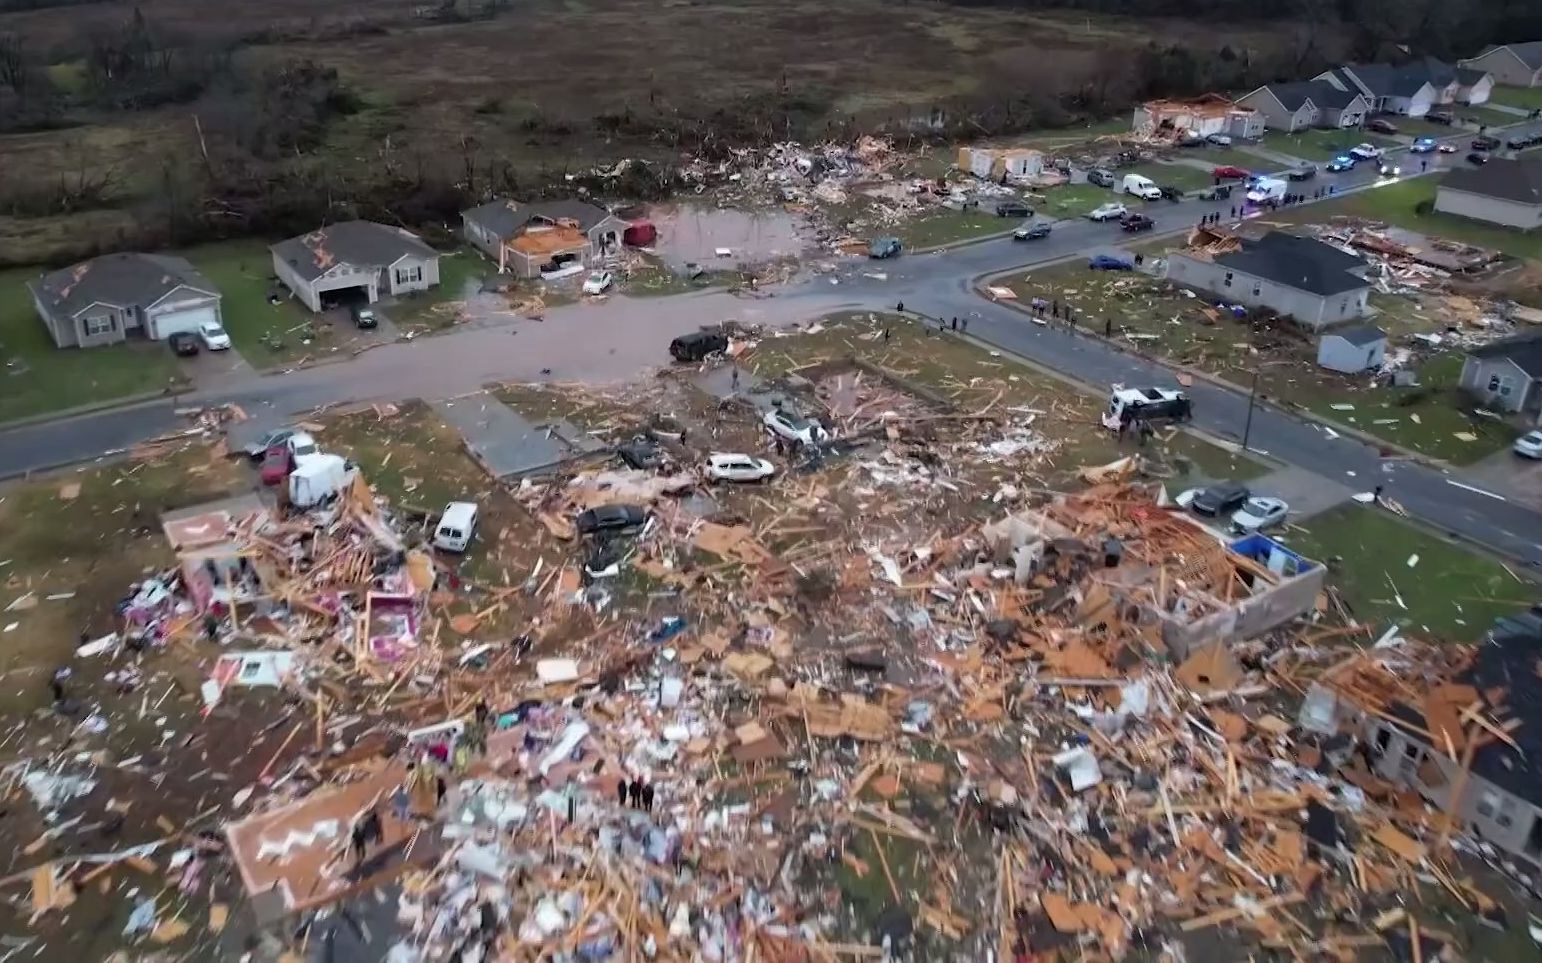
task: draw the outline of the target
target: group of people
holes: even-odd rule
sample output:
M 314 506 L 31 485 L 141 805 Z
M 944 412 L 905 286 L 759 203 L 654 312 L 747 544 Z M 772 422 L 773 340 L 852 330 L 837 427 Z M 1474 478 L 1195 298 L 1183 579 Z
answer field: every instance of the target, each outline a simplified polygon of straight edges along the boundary
M 652 784 L 639 778 L 634 778 L 629 781 L 624 777 L 618 780 L 617 790 L 618 802 L 621 806 L 651 812 L 655 797 L 655 791 Z

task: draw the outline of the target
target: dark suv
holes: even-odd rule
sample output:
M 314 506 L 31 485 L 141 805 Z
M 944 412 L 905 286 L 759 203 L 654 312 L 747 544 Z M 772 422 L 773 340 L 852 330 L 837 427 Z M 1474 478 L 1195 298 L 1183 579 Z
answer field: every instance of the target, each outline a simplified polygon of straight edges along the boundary
M 712 354 L 725 351 L 729 345 L 727 335 L 717 331 L 698 331 L 675 338 L 669 345 L 670 355 L 680 362 L 699 362 Z

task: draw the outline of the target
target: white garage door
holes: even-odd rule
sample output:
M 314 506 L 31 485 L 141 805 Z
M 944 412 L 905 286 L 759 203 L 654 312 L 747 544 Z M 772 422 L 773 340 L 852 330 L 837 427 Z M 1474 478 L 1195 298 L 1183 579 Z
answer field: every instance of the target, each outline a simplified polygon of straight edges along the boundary
M 199 307 L 169 312 L 155 316 L 153 323 L 154 330 L 149 333 L 152 338 L 164 340 L 179 332 L 195 332 L 203 321 L 217 321 L 216 310 L 211 304 Z

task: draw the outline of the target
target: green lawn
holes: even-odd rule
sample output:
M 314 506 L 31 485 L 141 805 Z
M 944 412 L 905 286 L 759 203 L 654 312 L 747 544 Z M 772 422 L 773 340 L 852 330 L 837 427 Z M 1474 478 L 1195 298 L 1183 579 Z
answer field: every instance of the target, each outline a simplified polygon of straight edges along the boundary
M 1523 609 L 1535 599 L 1539 586 L 1518 580 L 1499 562 L 1409 524 L 1385 510 L 1352 503 L 1313 518 L 1300 529 L 1291 528 L 1283 539 L 1295 550 L 1330 565 L 1330 584 L 1336 585 L 1358 621 L 1384 624 L 1396 621 L 1409 628 L 1448 641 L 1474 641 L 1495 617 Z M 1411 556 L 1418 556 L 1414 567 L 1407 565 Z
M 1006 232 L 1015 228 L 1021 219 L 998 217 L 994 211 L 994 201 L 986 199 L 980 207 L 961 212 L 943 208 L 908 219 L 895 228 L 893 235 L 899 238 L 908 250 L 919 250 Z
M 259 240 L 242 240 L 209 244 L 182 252 L 222 293 L 221 307 L 224 324 L 236 348 L 254 366 L 261 368 L 283 364 L 314 352 L 315 346 L 302 343 L 306 337 L 314 335 L 313 316 L 300 302 L 291 299 L 273 274 L 272 259 L 266 242 Z M 284 298 L 277 304 L 269 303 L 269 294 L 280 293 Z M 267 340 L 281 341 L 281 347 L 270 347 Z
M 1226 148 L 1210 147 L 1187 149 L 1175 156 L 1202 163 L 1201 174 L 1205 173 L 1217 166 L 1235 166 L 1251 171 L 1266 173 L 1282 170 L 1287 166 L 1276 160 L 1254 152 L 1243 146 L 1234 146 Z M 1209 183 L 1208 176 L 1205 183 Z
M 37 269 L 0 270 L 0 422 L 104 402 L 184 384 L 178 364 L 164 343 L 133 342 L 89 349 L 57 349 L 36 311 L 25 282 L 41 274 Z
M 1513 256 L 1529 258 L 1542 258 L 1542 232 L 1529 233 L 1511 230 L 1440 213 L 1421 215 L 1414 213 L 1420 201 L 1433 201 L 1438 183 L 1433 176 L 1389 182 L 1341 199 L 1271 216 L 1275 220 L 1326 223 L 1332 215 L 1344 214 L 1380 220 L 1397 227 L 1484 247 L 1495 248 Z
M 1475 118 L 1478 123 L 1492 127 L 1501 127 L 1520 123 L 1525 121 L 1525 117 L 1511 113 L 1483 106 L 1458 106 L 1455 110 L 1459 118 Z
M 1171 186 L 1187 192 L 1200 189 L 1209 185 L 1212 179 L 1208 171 L 1184 164 L 1160 163 L 1148 163 L 1129 168 L 1122 168 L 1115 172 L 1122 179 L 1125 174 L 1138 174 L 1149 178 L 1160 186 Z
M 1034 202 L 1033 205 L 1041 216 L 1054 219 L 1079 218 L 1103 203 L 1120 202 L 1133 209 L 1143 206 L 1144 202 L 1127 195 L 1120 195 L 1110 189 L 1088 184 L 1077 184 L 1045 189 L 1043 202 Z
M 1393 138 L 1361 130 L 1335 130 L 1313 129 L 1289 134 L 1279 133 L 1270 135 L 1269 146 L 1273 149 L 1288 155 L 1312 161 L 1327 161 L 1360 143 L 1369 143 L 1383 147 L 1396 147 L 1401 143 Z
M 1542 88 L 1527 88 L 1503 86 L 1495 86 L 1490 96 L 1490 102 L 1497 104 L 1529 110 L 1542 109 Z

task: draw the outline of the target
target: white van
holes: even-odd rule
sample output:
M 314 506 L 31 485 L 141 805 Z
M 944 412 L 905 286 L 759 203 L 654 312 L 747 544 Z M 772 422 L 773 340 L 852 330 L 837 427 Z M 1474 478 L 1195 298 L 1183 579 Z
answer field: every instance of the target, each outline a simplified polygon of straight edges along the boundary
M 1276 178 L 1260 177 L 1254 183 L 1250 190 L 1246 194 L 1246 199 L 1253 204 L 1262 204 L 1272 201 L 1279 201 L 1283 199 L 1289 187 L 1286 181 Z
M 1129 174 L 1124 177 L 1121 186 L 1121 192 L 1147 200 L 1160 200 L 1162 196 L 1160 188 L 1150 179 L 1138 174 Z
M 474 534 L 478 519 L 478 508 L 476 504 L 468 502 L 452 502 L 446 506 L 436 527 L 432 539 L 432 544 L 439 549 L 457 553 L 466 551 Z
M 309 509 L 323 504 L 340 494 L 353 483 L 358 471 L 356 467 L 338 455 L 326 453 L 314 453 L 295 457 L 295 467 L 288 477 L 288 500 L 292 506 L 303 509 Z

